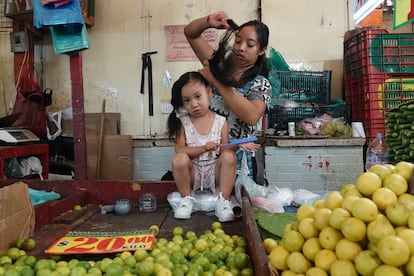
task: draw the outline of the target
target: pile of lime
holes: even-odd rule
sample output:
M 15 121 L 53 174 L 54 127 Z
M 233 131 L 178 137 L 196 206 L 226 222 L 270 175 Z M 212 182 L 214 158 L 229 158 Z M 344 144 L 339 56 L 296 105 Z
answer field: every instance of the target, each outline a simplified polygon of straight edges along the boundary
M 186 231 L 181 227 L 174 227 L 171 239 L 157 237 L 153 250 L 139 249 L 135 251 L 126 251 L 116 254 L 111 258 L 107 257 L 97 260 L 86 260 L 73 258 L 69 260 L 60 259 L 55 256 L 47 259 L 39 259 L 16 247 L 11 247 L 6 251 L 0 254 L 0 275 L 10 276 L 19 275 L 34 275 L 38 276 L 49 275 L 69 276 L 104 275 L 110 276 L 127 275 L 138 275 L 142 276 L 157 275 L 163 276 L 174 275 L 201 275 L 205 276 L 214 275 L 239 275 L 246 276 L 254 274 L 250 257 L 248 253 L 247 242 L 243 236 L 226 234 L 220 222 L 213 222 L 210 229 L 205 230 L 202 234 L 198 235 L 193 231 Z

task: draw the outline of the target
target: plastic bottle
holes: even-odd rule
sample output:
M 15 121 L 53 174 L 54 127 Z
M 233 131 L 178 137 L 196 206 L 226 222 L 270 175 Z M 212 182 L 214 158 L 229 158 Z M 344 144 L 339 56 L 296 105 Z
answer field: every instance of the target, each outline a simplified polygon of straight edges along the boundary
M 365 166 L 366 172 L 372 165 L 379 164 L 387 164 L 388 162 L 388 148 L 382 133 L 378 133 L 372 142 L 368 145 L 366 153 L 366 162 Z
M 144 193 L 139 199 L 139 210 L 142 212 L 154 212 L 156 209 L 156 198 L 154 194 L 150 193 Z

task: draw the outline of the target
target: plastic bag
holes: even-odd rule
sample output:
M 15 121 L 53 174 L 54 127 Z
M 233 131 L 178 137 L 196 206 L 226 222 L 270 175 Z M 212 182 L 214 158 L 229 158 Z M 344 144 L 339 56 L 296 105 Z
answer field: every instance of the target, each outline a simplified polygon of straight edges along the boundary
M 191 195 L 194 199 L 193 210 L 193 212 L 200 211 L 206 211 L 206 212 L 214 210 L 218 197 L 217 195 L 212 193 L 212 192 L 204 190 L 203 191 L 199 190 L 195 190 L 194 192 L 193 190 Z M 167 200 L 174 211 L 178 206 L 179 205 L 181 200 L 181 196 L 178 191 L 176 191 L 169 194 L 168 193 Z
M 47 192 L 43 190 L 42 191 L 29 188 L 29 193 L 32 203 L 33 206 L 35 206 L 48 201 L 50 200 L 59 199 L 61 195 L 53 191 L 49 192 Z
M 33 0 L 34 10 L 33 18 L 34 22 L 34 26 L 39 29 L 47 26 L 60 25 L 64 25 L 68 33 L 79 33 L 82 29 L 84 22 L 82 12 L 79 1 L 72 1 L 64 5 L 57 7 L 52 6 L 54 5 L 43 5 L 41 0 Z
M 268 193 L 267 188 L 267 187 L 260 185 L 257 184 L 254 180 L 249 177 L 249 168 L 247 164 L 247 157 L 245 152 L 243 152 L 243 155 L 241 164 L 241 168 L 238 174 L 235 184 L 235 195 L 236 199 L 240 202 L 242 202 L 242 194 L 241 196 L 242 187 L 244 187 L 250 197 L 266 197 L 267 193 Z
M 43 179 L 42 175 L 43 167 L 42 167 L 40 159 L 34 156 L 31 156 L 27 158 L 20 158 L 19 161 L 19 167 L 21 172 L 23 176 L 29 176 L 27 175 L 37 174 L 39 175 L 41 179 Z
M 20 178 L 23 176 L 21 172 L 18 159 L 15 157 L 13 158 L 9 158 L 5 160 L 5 167 L 4 174 L 5 172 L 5 177 L 11 179 L 16 178 Z
M 32 76 L 28 71 L 27 75 L 21 78 L 17 86 L 16 97 L 12 112 L 12 114 L 21 114 L 19 118 L 13 123 L 13 126 L 17 126 L 26 127 L 30 129 L 33 133 L 40 137 L 46 137 L 46 107 L 44 103 L 44 96 L 38 83 L 35 79 L 37 79 L 37 76 Z
M 333 120 L 332 116 L 325 113 L 322 116 L 313 118 L 308 118 L 303 120 L 299 122 L 298 127 L 299 129 L 303 130 L 305 134 L 311 135 L 315 135 L 320 133 L 321 130 L 325 125 Z

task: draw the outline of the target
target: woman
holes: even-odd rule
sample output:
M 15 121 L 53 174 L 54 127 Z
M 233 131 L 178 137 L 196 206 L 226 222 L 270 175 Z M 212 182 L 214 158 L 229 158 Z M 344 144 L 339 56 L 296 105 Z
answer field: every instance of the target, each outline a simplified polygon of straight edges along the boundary
M 217 113 L 226 117 L 229 127 L 229 135 L 230 139 L 249 137 L 255 134 L 255 127 L 257 123 L 266 113 L 271 100 L 271 86 L 268 77 L 268 67 L 265 53 L 268 45 L 269 30 L 266 25 L 256 20 L 249 21 L 239 26 L 228 23 L 233 23 L 225 12 L 221 11 L 191 21 L 184 29 L 184 33 L 189 43 L 204 67 L 198 71 L 209 81 L 213 88 L 213 95 L 210 101 L 210 108 Z M 218 49 L 214 50 L 201 34 L 207 28 L 228 29 L 227 33 L 222 39 Z M 253 143 L 240 144 L 237 153 L 239 169 L 242 156 L 246 152 L 250 170 L 250 176 L 252 176 L 251 156 L 261 145 Z M 230 54 L 226 53 L 230 32 L 235 34 L 234 40 Z

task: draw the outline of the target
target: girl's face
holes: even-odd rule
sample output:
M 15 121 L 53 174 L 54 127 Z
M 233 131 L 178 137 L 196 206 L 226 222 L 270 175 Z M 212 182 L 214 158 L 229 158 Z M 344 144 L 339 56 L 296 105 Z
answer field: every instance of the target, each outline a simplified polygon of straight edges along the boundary
M 264 50 L 260 49 L 260 45 L 257 36 L 256 30 L 254 26 L 246 26 L 241 29 L 237 32 L 233 46 L 233 52 L 235 61 L 239 64 L 243 66 L 249 66 L 254 65 L 259 55 L 264 54 Z
M 196 117 L 200 117 L 205 115 L 209 110 L 209 98 L 211 94 L 211 88 L 207 87 L 198 81 L 191 81 L 182 87 L 182 94 L 183 106 L 190 116 Z

